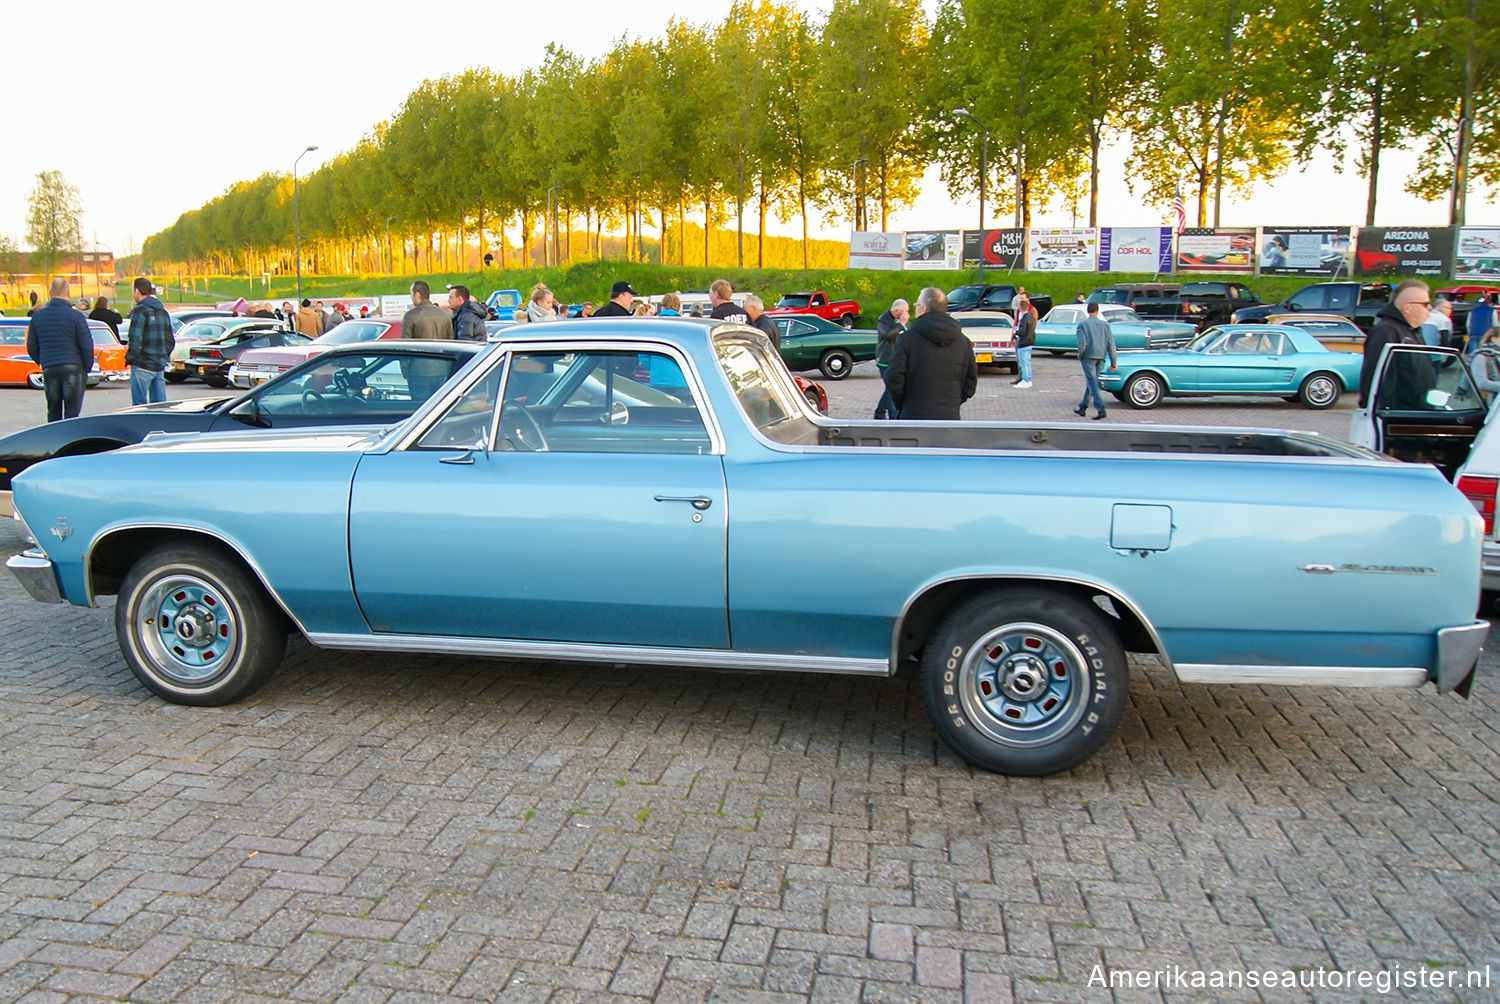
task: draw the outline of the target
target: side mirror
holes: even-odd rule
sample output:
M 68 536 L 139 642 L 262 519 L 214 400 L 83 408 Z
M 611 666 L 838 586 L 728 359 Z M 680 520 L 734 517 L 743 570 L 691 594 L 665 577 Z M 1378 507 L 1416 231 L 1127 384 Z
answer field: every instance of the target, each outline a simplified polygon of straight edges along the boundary
M 1431 389 L 1426 392 L 1424 400 L 1427 405 L 1434 409 L 1442 409 L 1446 408 L 1452 396 L 1449 392 L 1438 389 Z

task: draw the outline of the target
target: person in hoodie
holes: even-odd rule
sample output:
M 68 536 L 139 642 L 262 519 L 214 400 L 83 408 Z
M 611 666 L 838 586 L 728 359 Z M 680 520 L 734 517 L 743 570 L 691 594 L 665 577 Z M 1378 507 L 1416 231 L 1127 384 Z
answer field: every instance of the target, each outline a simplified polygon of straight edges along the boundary
M 487 340 L 486 313 L 472 298 L 469 289 L 462 285 L 456 285 L 449 288 L 448 304 L 452 314 L 453 335 L 455 339 L 483 342 Z
M 1398 284 L 1392 292 L 1391 300 L 1381 307 L 1376 316 L 1376 324 L 1366 339 L 1358 389 L 1358 408 L 1367 408 L 1370 390 L 1383 349 L 1387 343 L 1410 344 L 1424 344 L 1419 329 L 1431 312 L 1431 294 L 1426 282 L 1415 279 L 1408 279 Z M 1421 391 L 1431 387 L 1432 375 L 1430 365 L 1425 374 L 1420 373 L 1421 366 L 1403 366 L 1397 371 L 1396 399 L 1410 405 Z M 1408 362 L 1425 364 L 1426 360 L 1413 360 Z
M 132 284 L 133 306 L 130 313 L 130 341 L 125 360 L 129 367 L 132 406 L 166 401 L 164 373 L 176 343 L 169 315 L 155 293 L 155 287 L 147 277 L 137 277 Z
M 903 420 L 959 420 L 961 405 L 976 393 L 978 382 L 978 372 L 971 343 L 956 320 L 948 314 L 946 295 L 937 287 L 925 287 L 917 296 L 915 317 L 898 339 L 884 377 L 891 399 Z

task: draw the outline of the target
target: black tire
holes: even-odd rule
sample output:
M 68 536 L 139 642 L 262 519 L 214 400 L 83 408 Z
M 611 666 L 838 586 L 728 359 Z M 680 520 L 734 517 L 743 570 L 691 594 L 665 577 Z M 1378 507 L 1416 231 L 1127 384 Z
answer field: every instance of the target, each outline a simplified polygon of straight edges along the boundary
M 1136 409 L 1149 409 L 1158 405 L 1165 395 L 1166 388 L 1161 378 L 1154 373 L 1142 372 L 1131 377 L 1123 388 L 1125 404 Z
M 1298 397 L 1306 407 L 1316 410 L 1322 410 L 1332 407 L 1340 398 L 1343 388 L 1339 377 L 1332 373 L 1321 372 L 1312 374 L 1305 379 L 1299 388 Z
M 187 374 L 183 372 L 168 371 L 164 373 L 164 380 L 169 383 L 183 383 L 188 379 Z
M 971 597 L 940 622 L 924 648 L 920 685 L 930 721 L 945 743 L 971 766 L 1009 776 L 1042 776 L 1066 770 L 1095 754 L 1115 731 L 1128 698 L 1128 669 L 1123 648 L 1101 611 L 1065 595 L 1031 587 L 998 589 Z
M 229 386 L 229 380 L 225 376 L 204 375 L 200 378 L 207 386 L 215 388 L 225 388 Z
M 155 693 L 173 703 L 201 706 L 226 705 L 255 691 L 269 679 L 282 660 L 289 627 L 284 615 L 253 576 L 237 560 L 217 550 L 194 544 L 163 544 L 138 559 L 121 583 L 115 614 L 116 633 L 121 652 L 135 676 Z
M 1125 394 L 1121 391 L 1110 391 L 1111 395 L 1118 401 L 1123 402 L 1125 401 Z
M 853 327 L 855 319 L 854 315 L 850 314 L 845 314 L 840 317 L 839 322 L 840 326 L 846 330 L 851 330 Z
M 821 403 L 818 393 L 814 388 L 810 387 L 804 391 L 804 396 L 810 408 L 816 413 L 820 413 Z
M 830 380 L 841 380 L 846 378 L 852 370 L 854 362 L 850 353 L 843 349 L 830 349 L 821 356 L 819 363 L 819 368 L 824 377 Z

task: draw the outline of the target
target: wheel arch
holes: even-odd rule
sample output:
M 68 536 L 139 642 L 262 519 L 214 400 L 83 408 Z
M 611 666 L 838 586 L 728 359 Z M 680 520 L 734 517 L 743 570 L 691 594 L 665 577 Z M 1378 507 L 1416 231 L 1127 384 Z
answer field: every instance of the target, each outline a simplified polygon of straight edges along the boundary
M 1164 394 L 1174 392 L 1172 381 L 1167 376 L 1164 371 L 1153 366 L 1143 366 L 1131 371 L 1129 375 L 1122 379 L 1122 388 L 1137 376 L 1148 375 L 1158 380 L 1162 385 Z
M 998 588 L 1024 586 L 1057 593 L 1098 609 L 1116 628 L 1121 644 L 1127 652 L 1157 654 L 1176 675 L 1158 633 L 1138 607 L 1117 590 L 1085 580 L 1061 575 L 978 573 L 939 580 L 926 585 L 909 599 L 897 618 L 892 637 L 892 672 L 898 672 L 908 659 L 918 655 L 940 620 L 949 611 L 972 596 Z
M 128 570 L 148 551 L 165 544 L 193 544 L 212 551 L 244 568 L 298 632 L 306 635 L 306 629 L 268 581 L 262 570 L 238 545 L 219 533 L 202 528 L 176 525 L 154 524 L 113 527 L 100 534 L 91 544 L 84 558 L 84 574 L 87 602 L 92 606 L 97 596 L 116 594 Z

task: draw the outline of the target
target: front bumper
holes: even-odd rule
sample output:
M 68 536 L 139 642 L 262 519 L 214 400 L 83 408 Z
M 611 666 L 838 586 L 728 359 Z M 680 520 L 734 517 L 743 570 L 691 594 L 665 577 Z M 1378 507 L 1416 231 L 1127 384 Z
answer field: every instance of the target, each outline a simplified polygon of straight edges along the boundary
M 62 599 L 53 565 L 42 551 L 32 548 L 9 558 L 6 564 L 33 600 L 44 603 L 61 603 Z

